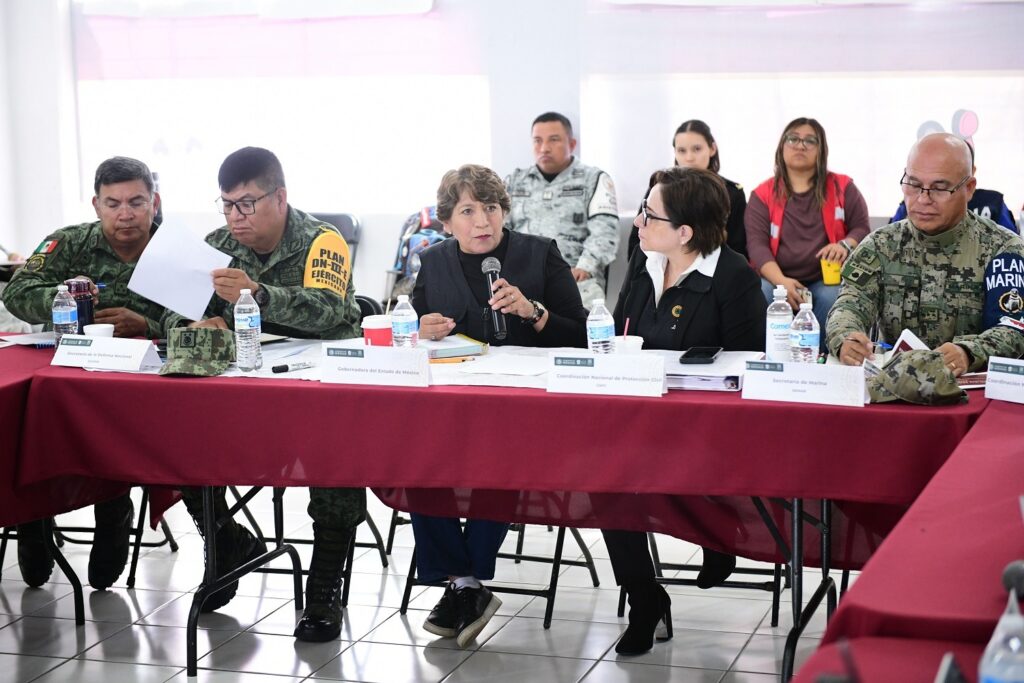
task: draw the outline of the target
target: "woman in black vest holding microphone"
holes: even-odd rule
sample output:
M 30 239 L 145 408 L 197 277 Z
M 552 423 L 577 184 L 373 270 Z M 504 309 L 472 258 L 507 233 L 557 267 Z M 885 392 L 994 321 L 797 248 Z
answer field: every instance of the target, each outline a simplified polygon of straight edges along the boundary
M 419 338 L 438 340 L 452 333 L 461 333 L 496 346 L 509 345 L 547 347 L 586 346 L 586 312 L 569 267 L 551 239 L 508 231 L 502 227 L 510 208 L 510 198 L 499 175 L 480 165 L 466 165 L 446 173 L 437 192 L 437 215 L 452 238 L 423 251 L 412 303 L 420 318 Z M 424 623 L 426 631 L 442 637 L 454 637 L 463 648 L 482 630 L 501 603 L 480 581 L 494 577 L 495 558 L 509 526 L 504 523 L 470 519 L 463 530 L 458 519 L 412 514 L 419 579 L 430 581 L 447 580 L 449 586 Z M 491 277 L 492 287 L 484 270 L 499 272 Z
M 726 224 L 731 202 L 721 178 L 709 170 L 675 167 L 656 172 L 652 177 L 652 187 L 634 223 L 639 232 L 640 248 L 632 254 L 614 314 L 617 330 L 621 333 L 628 319 L 630 332 L 644 337 L 644 348 L 682 350 L 699 346 L 721 347 L 730 351 L 758 351 L 764 349 L 766 310 L 759 279 L 745 259 L 726 245 Z M 603 532 L 617 582 L 625 588 L 630 602 L 629 626 L 615 647 L 618 654 L 637 655 L 652 649 L 656 625 L 664 620 L 671 638 L 670 598 L 664 588 L 656 582 L 654 568 L 644 532 L 607 530 Z M 697 582 L 703 588 L 723 582 L 735 566 L 735 557 L 705 548 L 703 568 Z

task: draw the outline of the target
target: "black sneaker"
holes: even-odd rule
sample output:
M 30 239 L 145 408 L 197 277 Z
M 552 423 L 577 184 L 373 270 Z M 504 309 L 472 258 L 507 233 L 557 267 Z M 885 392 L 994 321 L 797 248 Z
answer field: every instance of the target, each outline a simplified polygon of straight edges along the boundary
M 474 639 L 484 628 L 500 606 L 501 602 L 490 590 L 482 585 L 479 589 L 466 587 L 455 591 L 457 616 L 455 629 L 457 633 L 457 644 L 463 648 Z
M 124 570 L 128 559 L 130 547 L 130 535 L 134 513 L 134 506 L 127 494 L 122 497 L 105 503 L 97 504 L 95 512 L 96 526 L 88 567 L 88 582 L 95 590 L 103 590 L 112 586 Z
M 456 625 L 458 616 L 457 611 L 456 591 L 454 583 L 449 583 L 446 587 L 443 595 L 434 607 L 422 625 L 425 630 L 435 635 L 445 638 L 451 638 L 457 635 Z
M 41 586 L 48 581 L 54 567 L 55 561 L 47 545 L 45 537 L 45 528 L 43 519 L 31 522 L 17 525 L 18 557 L 19 568 L 26 584 L 33 588 Z

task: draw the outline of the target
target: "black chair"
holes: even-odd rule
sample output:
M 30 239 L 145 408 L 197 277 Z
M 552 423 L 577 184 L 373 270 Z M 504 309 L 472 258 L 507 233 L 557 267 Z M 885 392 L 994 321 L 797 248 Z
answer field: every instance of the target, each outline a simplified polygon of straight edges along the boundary
M 555 550 L 551 557 L 522 554 L 525 524 L 513 524 L 510 529 L 518 532 L 517 551 L 513 553 L 498 552 L 497 558 L 512 559 L 518 564 L 523 561 L 549 563 L 552 567 L 548 586 L 541 589 L 530 589 L 488 584 L 488 588 L 494 592 L 543 597 L 546 601 L 546 606 L 543 624 L 544 629 L 550 629 L 560 569 L 564 565 L 588 568 L 594 588 L 599 587 L 600 583 L 592 556 L 577 529 L 569 527 L 569 531 L 579 546 L 585 559 L 581 560 L 563 560 L 562 556 L 566 527 L 558 527 Z M 399 614 L 406 615 L 413 586 L 445 586 L 445 581 L 421 581 L 416 576 L 416 554 L 414 549 Z
M 781 591 L 789 586 L 789 577 L 788 566 L 783 578 L 783 565 L 776 563 L 772 569 L 737 567 L 733 573 L 757 576 L 771 576 L 771 581 L 744 581 L 728 580 L 722 583 L 720 587 L 739 588 L 768 591 L 772 593 L 771 627 L 778 626 Z M 701 569 L 701 565 L 662 562 L 654 533 L 648 532 L 648 539 L 657 582 L 663 585 L 681 585 L 696 586 L 696 578 L 673 577 L 664 577 L 664 571 L 688 571 L 697 572 Z M 620 588 L 617 616 L 623 617 L 625 612 L 626 593 L 624 588 Z
M 364 318 L 370 315 L 381 315 L 384 313 L 384 309 L 381 303 L 370 297 L 356 293 L 356 300 L 360 308 L 361 318 Z
M 126 583 L 128 588 L 134 588 L 136 581 L 136 573 L 141 547 L 154 548 L 168 545 L 171 552 L 178 552 L 178 546 L 165 520 L 161 518 L 160 525 L 164 538 L 158 541 L 147 542 L 142 540 L 144 535 L 146 518 L 149 500 L 149 489 L 143 486 L 140 507 L 133 529 L 129 532 L 134 539 L 132 543 L 132 553 L 129 572 Z M 79 544 L 92 544 L 92 538 L 78 538 L 67 534 L 72 533 L 95 533 L 95 527 L 60 527 L 53 523 L 54 537 L 57 547 L 63 547 L 64 543 Z M 13 527 L 5 527 L 0 541 L 0 578 L 2 578 L 2 571 L 8 540 L 12 538 L 17 539 L 17 533 Z
M 354 215 L 347 213 L 311 213 L 313 217 L 331 224 L 339 230 L 344 238 L 350 249 L 350 259 L 354 263 L 356 256 L 357 247 L 360 241 L 362 228 L 360 220 Z

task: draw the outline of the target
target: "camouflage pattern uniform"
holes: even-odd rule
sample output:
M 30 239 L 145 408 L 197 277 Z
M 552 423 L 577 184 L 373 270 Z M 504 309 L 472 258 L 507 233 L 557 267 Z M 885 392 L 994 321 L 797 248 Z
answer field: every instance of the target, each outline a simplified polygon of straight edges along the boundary
M 606 284 L 606 269 L 616 258 L 619 239 L 617 203 L 613 181 L 608 174 L 595 167 L 583 165 L 574 157 L 570 165 L 549 183 L 536 165 L 514 171 L 505 181 L 511 200 L 511 210 L 504 225 L 509 229 L 554 239 L 568 265 L 591 273 L 592 278 L 578 283 L 584 306 L 589 308 L 594 298 L 603 298 Z
M 867 333 L 877 319 L 880 340 L 893 343 L 904 328 L 909 329 L 932 349 L 951 341 L 967 349 L 971 357 L 970 371 L 986 368 L 989 355 L 1017 358 L 1024 354 L 1024 335 L 1008 327 L 997 325 L 986 330 L 981 329 L 986 294 L 985 270 L 992 258 L 1001 253 L 1024 255 L 1024 243 L 1018 236 L 968 211 L 960 223 L 943 233 L 931 236 L 917 230 L 909 220 L 903 220 L 880 229 L 867 237 L 854 251 L 844 264 L 842 290 L 828 317 L 826 327 L 829 351 L 837 356 L 843 341 L 854 331 Z
M 163 307 L 129 290 L 128 285 L 136 264 L 122 262 L 103 234 L 101 223 L 97 221 L 63 228 L 51 233 L 28 259 L 24 267 L 17 271 L 3 293 L 3 301 L 9 311 L 19 318 L 33 324 L 46 323 L 46 329 L 52 329 L 51 309 L 57 286 L 66 280 L 83 274 L 96 283 L 103 283 L 107 286 L 100 293 L 96 310 L 123 307 L 144 316 L 147 326 L 146 337 L 161 337 L 161 319 L 165 312 Z
M 269 302 L 261 308 L 261 328 L 264 333 L 311 339 L 343 339 L 358 336 L 361 332 L 359 325 L 360 313 L 351 276 L 343 299 L 330 289 L 302 287 L 307 256 L 311 244 L 324 228 L 337 231 L 331 226 L 289 206 L 286 228 L 281 240 L 264 265 L 252 249 L 239 243 L 225 226 L 215 230 L 205 238 L 208 243 L 233 257 L 228 267 L 240 269 L 267 291 Z M 366 501 L 365 488 L 310 488 L 309 516 L 318 524 L 328 529 L 353 529 L 365 519 Z M 206 311 L 206 317 L 221 316 L 229 326 L 233 326 L 233 305 L 214 295 Z M 202 508 L 201 493 L 197 488 L 182 492 L 188 506 Z M 170 311 L 165 319 L 166 329 L 186 324 L 188 320 Z M 217 493 L 218 501 L 223 495 L 223 488 Z

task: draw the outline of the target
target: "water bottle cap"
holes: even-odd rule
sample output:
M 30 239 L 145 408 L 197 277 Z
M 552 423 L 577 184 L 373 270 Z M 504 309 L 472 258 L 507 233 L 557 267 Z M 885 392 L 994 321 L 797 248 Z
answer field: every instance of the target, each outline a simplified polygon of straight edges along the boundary
M 409 296 L 404 294 L 398 296 L 398 301 L 399 303 L 408 302 L 409 300 Z
M 804 302 L 800 304 L 800 309 L 801 311 L 808 310 L 812 310 L 812 305 L 813 304 Z
M 240 294 L 243 295 L 250 294 L 251 296 L 251 289 L 245 288 L 240 290 Z
M 61 284 L 57 286 L 57 291 L 60 292 L 66 292 L 69 290 L 68 289 L 67 285 Z
M 598 299 L 593 299 L 593 301 L 592 302 L 594 306 L 603 305 L 604 305 L 605 301 L 603 298 L 596 298 Z
M 787 291 L 784 285 L 777 285 L 774 290 L 774 297 L 780 297 L 785 298 L 787 295 Z

